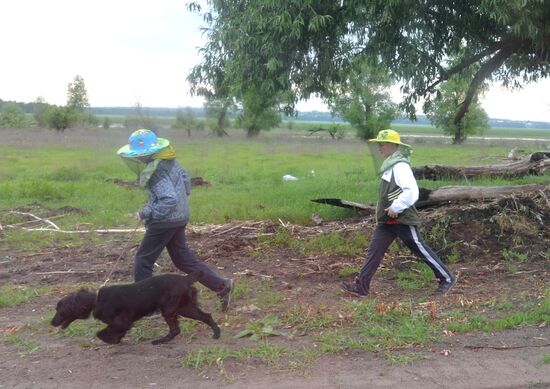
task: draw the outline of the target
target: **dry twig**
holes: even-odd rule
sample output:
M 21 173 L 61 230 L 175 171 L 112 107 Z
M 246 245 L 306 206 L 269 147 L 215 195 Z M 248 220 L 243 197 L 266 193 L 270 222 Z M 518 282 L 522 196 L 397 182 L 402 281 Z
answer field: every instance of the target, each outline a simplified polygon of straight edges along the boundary
M 505 345 L 501 346 L 485 345 L 465 345 L 464 348 L 473 349 L 475 350 L 480 349 L 489 348 L 487 349 L 503 350 L 516 349 L 534 347 L 546 347 L 550 346 L 550 342 L 545 344 L 535 345 Z

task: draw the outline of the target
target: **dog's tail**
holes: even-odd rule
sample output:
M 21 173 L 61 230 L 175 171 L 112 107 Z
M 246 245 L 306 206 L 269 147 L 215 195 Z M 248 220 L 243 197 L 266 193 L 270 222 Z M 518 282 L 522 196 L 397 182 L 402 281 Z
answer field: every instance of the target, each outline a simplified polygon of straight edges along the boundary
M 203 271 L 199 270 L 197 270 L 190 273 L 186 276 L 188 277 L 186 277 L 189 282 L 189 286 L 190 285 L 194 283 L 204 275 Z

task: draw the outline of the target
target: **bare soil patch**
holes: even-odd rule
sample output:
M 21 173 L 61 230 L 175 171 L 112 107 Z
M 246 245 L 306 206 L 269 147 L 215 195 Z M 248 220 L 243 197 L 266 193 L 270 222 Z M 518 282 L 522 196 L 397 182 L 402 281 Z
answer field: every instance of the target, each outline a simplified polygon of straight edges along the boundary
M 209 329 L 199 325 L 193 338 L 178 337 L 168 345 L 154 346 L 146 339 L 137 340 L 125 339 L 120 345 L 110 346 L 92 338 L 84 348 L 77 338 L 59 336 L 47 323 L 59 298 L 80 284 L 101 285 L 112 270 L 111 282 L 131 280 L 132 259 L 141 234 L 108 236 L 77 247 L 51 247 L 35 252 L 23 252 L 4 249 L 0 251 L 0 283 L 49 288 L 47 292 L 22 305 L 0 309 L 0 335 L 4 338 L 25 326 L 39 344 L 38 350 L 24 353 L 14 344 L 0 343 L 0 387 L 35 388 L 62 387 L 126 388 L 131 387 L 191 387 L 342 388 L 382 388 L 403 385 L 409 388 L 550 388 L 550 329 L 536 325 L 492 333 L 447 334 L 440 343 L 404 350 L 395 350 L 395 354 L 420 353 L 422 358 L 405 363 L 391 364 L 383 354 L 354 351 L 328 354 L 296 368 L 265 365 L 254 360 L 231 360 L 202 371 L 180 365 L 187 352 L 211 345 L 233 347 L 254 345 L 254 341 L 232 337 L 249 321 L 298 306 L 305 312 L 324 311 L 338 319 L 340 303 L 352 298 L 340 292 L 338 271 L 344 267 L 361 265 L 362 255 L 335 255 L 328 253 L 306 253 L 286 247 L 264 245 L 260 241 L 284 228 L 297 240 L 337 231 L 345 236 L 360 232 L 369 237 L 374 226 L 372 218 L 357 218 L 352 220 L 325 222 L 318 226 L 299 226 L 268 222 L 238 222 L 216 226 L 189 226 L 189 244 L 204 260 L 221 273 L 254 287 L 269 281 L 270 293 L 283 295 L 281 307 L 252 309 L 245 298 L 236 298 L 232 310 L 226 315 L 221 314 L 210 292 L 201 290 L 201 300 L 222 327 L 222 338 L 218 341 L 211 339 Z M 398 272 L 409 269 L 414 260 L 405 249 L 399 247 L 385 256 L 384 271 L 375 277 L 372 287 L 375 299 L 386 306 L 402 302 L 404 298 L 433 305 L 435 315 L 454 308 L 471 309 L 489 315 L 498 313 L 490 301 L 505 300 L 519 306 L 528 301 L 537 301 L 549 287 L 550 275 L 550 208 L 547 191 L 528 198 L 509 198 L 483 204 L 465 204 L 423 211 L 425 240 L 444 258 L 454 258 L 450 266 L 459 276 L 459 282 L 449 295 L 439 298 L 430 297 L 436 281 L 429 287 L 403 291 L 396 284 Z M 311 333 L 301 333 L 292 338 L 270 338 L 270 342 L 294 348 L 316 345 Z M 176 271 L 164 253 L 157 272 Z M 514 272 L 502 252 L 515 253 L 526 260 L 513 262 Z

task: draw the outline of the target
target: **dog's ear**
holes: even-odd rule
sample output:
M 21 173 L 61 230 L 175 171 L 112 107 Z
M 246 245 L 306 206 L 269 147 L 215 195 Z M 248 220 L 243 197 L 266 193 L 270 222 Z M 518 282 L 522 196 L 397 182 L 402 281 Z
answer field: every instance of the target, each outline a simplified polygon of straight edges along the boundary
M 95 305 L 96 294 L 94 292 L 90 292 L 85 289 L 80 289 L 77 293 L 72 295 L 72 297 L 68 303 L 72 312 L 78 319 L 87 319 L 90 315 Z

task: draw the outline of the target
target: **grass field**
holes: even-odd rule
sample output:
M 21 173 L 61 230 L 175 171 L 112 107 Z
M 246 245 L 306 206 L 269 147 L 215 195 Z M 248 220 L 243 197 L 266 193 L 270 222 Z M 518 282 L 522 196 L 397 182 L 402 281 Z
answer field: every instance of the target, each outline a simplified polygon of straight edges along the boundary
M 374 169 L 380 158 L 374 157 L 364 143 L 352 138 L 335 141 L 328 138 L 313 138 L 276 130 L 249 141 L 240 131 L 233 131 L 230 137 L 220 138 L 212 137 L 205 133 L 188 137 L 181 131 L 165 130 L 165 136 L 171 139 L 177 150 L 179 162 L 195 177 L 201 177 L 211 185 L 195 188 L 191 197 L 192 223 L 221 223 L 233 220 L 283 220 L 299 223 L 309 223 L 312 213 L 317 213 L 324 219 L 331 220 L 350 216 L 350 211 L 311 202 L 314 198 L 340 198 L 363 203 L 371 203 L 376 201 L 378 182 Z M 71 225 L 79 221 L 102 227 L 130 225 L 134 223 L 129 215 L 137 211 L 146 199 L 145 191 L 115 184 L 115 180 L 134 181 L 134 175 L 116 155 L 116 149 L 124 143 L 127 135 L 125 130 L 95 130 L 67 133 L 63 138 L 51 132 L 29 130 L 31 134 L 23 134 L 20 143 L 13 141 L 14 146 L 0 146 L 0 209 L 6 210 L 35 205 L 56 209 L 71 206 L 82 210 L 80 214 L 72 214 L 59 223 Z M 502 163 L 511 146 L 451 145 L 415 144 L 412 164 L 419 166 L 430 163 L 453 165 L 481 165 Z M 431 188 L 452 184 L 504 185 L 511 181 L 486 179 L 472 182 L 456 181 L 419 182 L 420 186 Z M 536 183 L 549 181 L 547 176 L 518 178 L 513 183 Z M 300 179 L 287 183 L 281 179 L 287 173 Z M 536 151 L 537 146 L 524 152 Z

